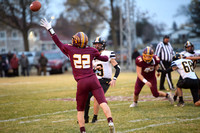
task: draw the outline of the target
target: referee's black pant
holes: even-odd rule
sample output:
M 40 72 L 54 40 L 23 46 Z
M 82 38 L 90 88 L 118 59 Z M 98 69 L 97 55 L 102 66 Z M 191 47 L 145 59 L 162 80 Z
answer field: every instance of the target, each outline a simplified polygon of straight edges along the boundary
M 164 84 L 165 80 L 165 77 L 167 77 L 168 85 L 171 90 L 175 89 L 174 88 L 173 83 L 171 79 L 171 72 L 167 73 L 163 72 L 161 73 L 160 84 L 160 90 L 165 90 Z M 171 66 L 171 62 L 166 61 L 162 61 L 161 60 L 160 65 L 162 69 L 162 70 L 166 70 Z

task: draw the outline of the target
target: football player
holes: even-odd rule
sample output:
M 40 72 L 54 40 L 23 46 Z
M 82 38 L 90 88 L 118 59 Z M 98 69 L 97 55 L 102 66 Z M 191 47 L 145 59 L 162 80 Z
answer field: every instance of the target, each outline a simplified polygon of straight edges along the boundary
M 85 133 L 84 111 L 85 106 L 88 96 L 89 92 L 92 92 L 94 96 L 100 105 L 104 112 L 106 117 L 107 117 L 108 123 L 110 130 L 110 132 L 114 133 L 115 131 L 110 109 L 105 98 L 103 90 L 94 72 L 93 71 L 92 60 L 95 58 L 104 61 L 108 61 L 108 57 L 106 56 L 101 56 L 99 52 L 99 51 L 92 47 L 87 47 L 88 39 L 87 35 L 85 33 L 81 32 L 76 33 L 72 38 L 72 44 L 70 45 L 61 43 L 54 31 L 51 25 L 51 22 L 49 22 L 45 19 L 41 19 L 40 24 L 42 26 L 46 28 L 49 32 L 52 38 L 55 43 L 64 54 L 70 58 L 72 68 L 74 77 L 77 82 L 77 91 L 76 95 L 77 109 L 77 116 L 80 129 L 80 133 Z
M 200 60 L 200 50 L 194 50 L 194 45 L 189 41 L 187 41 L 184 45 L 185 49 L 186 50 L 182 52 L 179 54 L 184 55 L 183 58 L 187 59 L 191 59 L 193 62 L 194 69 L 196 67 L 196 63 L 199 58 Z M 179 101 L 178 106 L 184 106 L 183 93 L 180 87 L 179 89 L 179 94 L 180 92 L 179 97 Z M 178 91 L 175 91 L 174 100 L 175 102 L 177 99 L 178 93 L 176 92 Z M 199 97 L 200 95 L 200 88 L 199 90 Z M 181 76 L 180 77 L 181 79 Z M 200 84 L 200 81 L 199 82 Z
M 104 95 L 106 93 L 110 85 L 111 87 L 115 86 L 116 82 L 116 80 L 120 72 L 120 67 L 115 59 L 116 59 L 115 55 L 116 54 L 112 51 L 105 50 L 106 45 L 106 41 L 101 37 L 98 37 L 94 40 L 93 45 L 98 51 L 99 51 L 102 56 L 108 56 L 109 60 L 107 62 L 103 62 L 97 59 L 93 60 L 94 70 L 104 91 Z M 88 116 L 90 105 L 90 100 L 92 96 L 92 94 L 90 91 L 88 98 L 85 109 L 85 123 L 88 123 L 89 121 L 89 116 Z M 95 123 L 97 120 L 98 113 L 99 109 L 99 105 L 94 97 L 94 117 L 93 115 L 92 123 Z M 112 77 L 112 65 L 115 69 L 115 74 L 113 78 Z
M 168 72 L 175 70 L 180 74 L 181 78 L 180 77 L 177 83 L 177 92 L 178 96 L 182 95 L 181 87 L 182 88 L 186 88 L 184 89 L 190 88 L 191 93 L 193 98 L 193 103 L 194 101 L 195 106 L 200 106 L 200 102 L 198 93 L 199 87 L 199 80 L 194 71 L 194 68 L 192 60 L 188 59 L 183 59 L 183 56 L 180 54 L 175 54 L 177 55 L 173 56 L 173 61 L 171 65 L 171 66 L 172 67 L 165 71 Z M 178 106 L 184 106 L 184 103 L 181 103 L 181 101 L 179 101 Z
M 154 97 L 167 97 L 171 104 L 173 104 L 173 100 L 170 94 L 160 91 L 157 90 L 157 82 L 155 74 L 156 70 L 158 69 L 160 60 L 158 56 L 154 55 L 154 52 L 152 48 L 150 47 L 146 47 L 143 52 L 142 56 L 138 56 L 136 59 L 136 66 L 137 78 L 135 86 L 135 90 L 133 96 L 133 103 L 129 106 L 132 107 L 136 107 L 138 102 L 139 96 L 140 93 L 144 85 L 146 85 L 150 88 L 152 93 Z

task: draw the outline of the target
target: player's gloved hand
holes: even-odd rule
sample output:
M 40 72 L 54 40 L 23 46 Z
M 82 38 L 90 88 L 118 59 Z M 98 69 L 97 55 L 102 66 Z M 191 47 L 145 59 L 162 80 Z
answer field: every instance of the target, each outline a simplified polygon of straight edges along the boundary
M 41 26 L 47 29 L 48 30 L 52 28 L 51 24 L 51 20 L 49 23 L 46 18 L 44 18 L 40 20 L 40 26 Z

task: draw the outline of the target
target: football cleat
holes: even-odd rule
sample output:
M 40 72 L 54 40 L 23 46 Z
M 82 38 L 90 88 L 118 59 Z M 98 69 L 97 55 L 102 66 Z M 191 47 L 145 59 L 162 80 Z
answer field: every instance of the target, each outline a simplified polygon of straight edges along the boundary
M 170 103 L 173 104 L 174 102 L 174 101 L 170 93 L 168 92 L 167 91 L 168 97 L 167 98 Z
M 135 102 L 134 102 L 128 107 L 132 108 L 133 107 L 137 107 L 137 103 Z
M 174 102 L 176 102 L 177 98 L 178 97 L 174 95 L 173 100 L 174 98 Z
M 195 106 L 200 106 L 200 100 L 196 102 L 195 101 Z
M 96 123 L 97 121 L 96 117 L 95 119 L 94 117 L 92 120 L 92 123 Z
M 184 101 L 181 102 L 180 100 L 179 103 L 176 105 L 179 107 L 183 107 L 184 105 Z
M 115 133 L 115 129 L 114 124 L 113 122 L 109 122 L 108 126 L 109 124 L 109 127 L 110 131 L 109 129 L 110 133 Z

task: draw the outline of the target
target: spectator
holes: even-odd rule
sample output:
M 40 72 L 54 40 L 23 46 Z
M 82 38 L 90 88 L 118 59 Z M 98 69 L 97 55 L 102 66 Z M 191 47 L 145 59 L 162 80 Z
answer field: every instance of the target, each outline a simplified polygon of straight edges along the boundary
M 0 77 L 3 77 L 3 62 L 1 54 L 0 57 Z
M 169 42 L 169 36 L 165 35 L 163 39 L 163 42 L 161 42 L 157 45 L 156 49 L 155 54 L 156 55 L 160 58 L 160 65 L 162 70 L 166 70 L 170 67 L 173 55 L 174 55 L 174 52 L 172 47 L 170 43 Z M 172 72 L 168 73 L 161 72 L 160 85 L 160 90 L 165 90 L 164 84 L 165 80 L 165 77 L 167 77 L 168 84 L 170 89 L 173 90 L 174 90 L 174 88 L 171 78 L 171 73 Z
M 8 76 L 8 70 L 9 66 L 8 61 L 5 55 L 3 55 L 2 58 L 2 77 L 4 77 Z
M 7 55 L 8 60 L 9 64 L 11 60 L 13 56 L 13 55 L 10 50 Z
M 134 73 L 136 70 L 136 66 L 135 61 L 138 56 L 140 56 L 140 54 L 137 49 L 134 49 L 134 52 L 132 54 L 133 68 Z
M 18 71 L 19 64 L 19 60 L 16 56 L 16 55 L 15 53 L 10 61 L 10 66 L 13 71 L 13 76 L 19 76 Z
M 29 63 L 28 59 L 24 54 L 23 52 L 20 59 L 20 63 L 22 71 L 22 75 L 27 76 L 25 75 L 29 76 Z
M 38 61 L 39 63 L 39 74 L 40 76 L 43 71 L 44 75 L 46 75 L 46 69 L 48 61 L 48 60 L 44 55 L 44 53 L 41 53 L 41 55 Z

